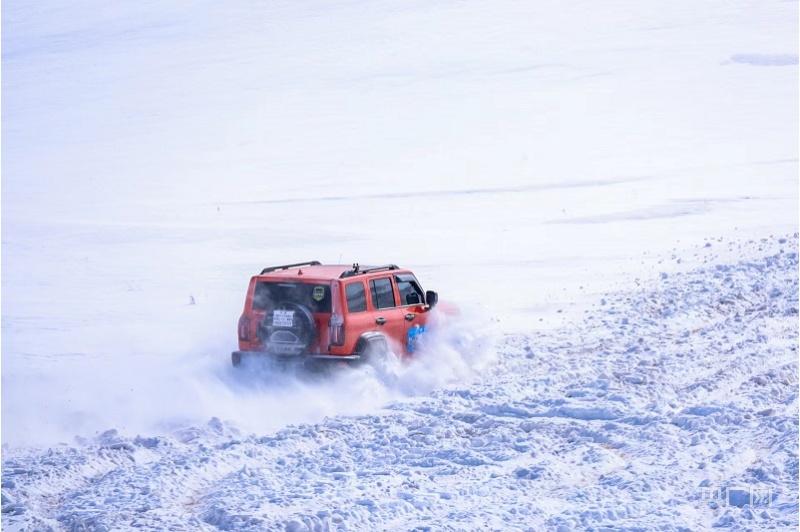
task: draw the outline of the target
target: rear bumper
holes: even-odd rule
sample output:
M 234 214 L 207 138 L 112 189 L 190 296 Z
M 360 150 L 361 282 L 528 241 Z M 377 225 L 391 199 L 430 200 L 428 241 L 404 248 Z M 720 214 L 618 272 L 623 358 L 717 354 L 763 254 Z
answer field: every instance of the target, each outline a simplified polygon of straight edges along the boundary
M 296 361 L 298 362 L 311 360 L 328 361 L 334 362 L 337 361 L 351 362 L 360 360 L 360 355 L 349 355 L 309 354 L 286 356 L 272 354 L 264 351 L 233 351 L 231 354 L 231 361 L 234 366 L 239 366 L 243 360 L 247 358 L 258 359 L 266 359 L 286 361 Z

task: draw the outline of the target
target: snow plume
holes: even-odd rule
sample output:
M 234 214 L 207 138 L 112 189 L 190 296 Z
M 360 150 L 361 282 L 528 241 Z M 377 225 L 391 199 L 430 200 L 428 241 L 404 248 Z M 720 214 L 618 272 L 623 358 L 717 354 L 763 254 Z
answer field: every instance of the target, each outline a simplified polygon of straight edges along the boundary
M 478 314 L 467 314 L 455 317 L 440 315 L 437 325 L 432 331 L 422 336 L 419 341 L 419 350 L 409 364 L 402 364 L 395 360 L 390 372 L 384 376 L 385 382 L 392 390 L 409 395 L 426 393 L 452 382 L 467 380 L 484 370 L 497 356 L 492 347 L 496 333 Z
M 231 343 L 223 340 L 194 348 L 179 356 L 164 353 L 149 355 L 115 353 L 114 357 L 77 357 L 57 360 L 34 371 L 17 371 L 19 378 L 5 383 L 7 396 L 15 403 L 4 420 L 4 441 L 12 445 L 44 445 L 88 437 L 113 429 L 126 436 L 141 434 L 166 434 L 216 418 L 243 432 L 257 432 L 277 429 L 288 424 L 319 421 L 326 416 L 367 413 L 403 397 L 428 393 L 453 381 L 468 379 L 491 361 L 491 334 L 476 316 L 449 320 L 425 335 L 414 358 L 403 363 L 393 358 L 380 364 L 352 367 L 338 365 L 312 371 L 292 366 L 281 366 L 268 361 L 251 361 L 240 368 L 233 368 L 226 354 Z

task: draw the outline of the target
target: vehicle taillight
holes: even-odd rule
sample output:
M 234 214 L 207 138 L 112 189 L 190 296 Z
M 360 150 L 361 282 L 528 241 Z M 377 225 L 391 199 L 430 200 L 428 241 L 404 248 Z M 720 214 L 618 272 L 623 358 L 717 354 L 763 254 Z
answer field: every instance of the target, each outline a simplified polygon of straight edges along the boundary
M 343 346 L 345 341 L 344 326 L 344 321 L 341 309 L 342 304 L 338 281 L 331 281 L 331 316 L 329 324 L 329 344 L 332 346 Z
M 239 339 L 245 341 L 249 339 L 250 320 L 246 315 L 242 315 L 239 320 L 238 325 L 238 333 Z
M 331 345 L 338 346 L 344 345 L 345 338 L 344 329 L 344 321 L 342 316 L 338 314 L 333 314 L 330 319 L 329 332 L 329 341 Z

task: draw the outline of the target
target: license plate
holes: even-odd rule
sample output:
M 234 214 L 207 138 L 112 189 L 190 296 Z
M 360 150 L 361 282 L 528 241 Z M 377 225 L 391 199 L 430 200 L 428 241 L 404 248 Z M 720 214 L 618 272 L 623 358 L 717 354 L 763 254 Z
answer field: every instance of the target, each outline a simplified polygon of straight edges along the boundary
M 294 311 L 290 310 L 274 310 L 273 313 L 273 326 L 284 327 L 293 327 L 293 319 Z

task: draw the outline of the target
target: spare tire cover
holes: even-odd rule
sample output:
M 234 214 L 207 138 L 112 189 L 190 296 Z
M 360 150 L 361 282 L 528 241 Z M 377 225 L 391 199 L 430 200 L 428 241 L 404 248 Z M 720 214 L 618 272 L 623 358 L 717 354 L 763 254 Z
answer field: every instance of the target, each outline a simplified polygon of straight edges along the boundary
M 296 355 L 307 353 L 312 344 L 316 340 L 317 334 L 315 322 L 311 311 L 305 306 L 290 302 L 279 302 L 266 314 L 259 329 L 259 336 L 268 352 L 275 354 L 290 355 Z

